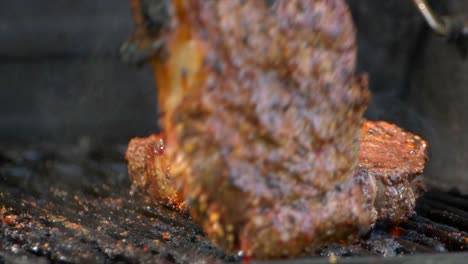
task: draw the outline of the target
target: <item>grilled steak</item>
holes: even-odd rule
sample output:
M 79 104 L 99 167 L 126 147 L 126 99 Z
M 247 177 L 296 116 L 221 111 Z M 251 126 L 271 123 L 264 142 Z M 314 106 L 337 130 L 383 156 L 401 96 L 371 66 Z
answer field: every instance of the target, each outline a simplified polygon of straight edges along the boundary
M 404 131 L 395 125 L 384 122 L 372 122 L 368 121 L 363 124 L 360 135 L 361 147 L 359 159 L 359 171 L 358 176 L 364 176 L 364 181 L 371 190 L 367 195 L 367 199 L 373 200 L 374 207 L 379 218 L 383 220 L 387 220 L 394 223 L 398 223 L 405 220 L 413 213 L 416 199 L 424 190 L 421 177 L 427 157 L 427 143 L 420 137 Z M 369 197 L 375 195 L 375 198 Z
M 425 158 L 425 143 L 394 126 L 384 123 L 365 123 L 361 135 L 362 116 L 369 98 L 366 79 L 354 76 L 356 46 L 351 17 L 343 0 L 279 0 L 275 1 L 205 0 L 192 1 L 174 0 L 167 13 L 171 15 L 171 23 L 152 35 L 148 30 L 146 43 L 153 41 L 164 42 L 164 47 L 154 59 L 159 88 L 160 105 L 164 108 L 163 122 L 167 139 L 166 158 L 153 150 L 160 138 L 132 140 L 127 154 L 134 183 L 158 198 L 174 203 L 173 197 L 184 197 L 190 204 L 190 212 L 212 241 L 228 251 L 243 249 L 247 254 L 259 258 L 272 258 L 296 256 L 329 242 L 352 241 L 359 234 L 369 229 L 379 216 L 397 222 L 403 220 L 413 211 L 415 194 L 409 182 L 421 173 Z M 167 157 L 173 166 L 163 166 Z M 360 136 L 364 143 L 359 156 Z M 393 204 L 389 197 L 399 203 L 404 200 L 404 204 Z M 159 183 L 165 190 L 157 189 Z
M 351 236 L 351 241 L 357 233 L 364 234 L 378 219 L 396 223 L 406 220 L 414 211 L 415 201 L 422 191 L 421 177 L 427 156 L 427 143 L 419 137 L 404 131 L 396 126 L 385 122 L 375 122 L 367 121 L 362 125 L 360 134 L 361 148 L 359 159 L 359 168 L 353 177 L 344 184 L 335 186 L 335 189 L 329 192 L 320 210 L 312 212 L 304 212 L 315 218 L 314 222 L 319 232 L 326 232 L 332 238 L 317 237 L 320 241 L 305 246 L 312 249 L 321 244 L 336 241 L 336 232 L 343 232 Z M 139 188 L 155 199 L 184 210 L 187 204 L 179 198 L 182 196 L 180 185 L 176 183 L 174 177 L 170 175 L 169 168 L 178 165 L 167 162 L 164 152 L 162 136 L 151 136 L 145 139 L 140 138 L 133 139 L 129 144 L 127 155 L 129 163 L 129 169 L 134 188 Z M 165 166 L 151 164 L 160 162 L 165 159 Z M 352 222 L 362 214 L 362 221 Z M 292 252 L 284 252 L 290 256 Z

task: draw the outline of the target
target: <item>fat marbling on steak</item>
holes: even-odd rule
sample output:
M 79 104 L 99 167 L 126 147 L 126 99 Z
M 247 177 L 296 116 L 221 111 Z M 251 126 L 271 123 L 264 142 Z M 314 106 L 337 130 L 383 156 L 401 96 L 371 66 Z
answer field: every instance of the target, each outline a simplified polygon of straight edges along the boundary
M 297 256 L 325 244 L 340 241 L 351 241 L 370 228 L 378 217 L 399 223 L 413 212 L 416 187 L 411 183 L 422 171 L 426 156 L 426 142 L 388 123 L 363 122 L 362 116 L 367 106 L 369 95 L 366 78 L 355 76 L 355 34 L 349 10 L 343 0 L 278 0 L 274 1 L 208 0 L 166 2 L 172 22 L 153 35 L 147 30 L 147 41 L 162 41 L 165 47 L 154 59 L 160 104 L 164 108 L 165 152 L 154 151 L 155 138 L 131 140 L 127 155 L 134 184 L 156 197 L 174 203 L 172 197 L 184 197 L 189 203 L 190 213 L 213 242 L 228 251 L 241 250 L 257 258 L 273 258 Z

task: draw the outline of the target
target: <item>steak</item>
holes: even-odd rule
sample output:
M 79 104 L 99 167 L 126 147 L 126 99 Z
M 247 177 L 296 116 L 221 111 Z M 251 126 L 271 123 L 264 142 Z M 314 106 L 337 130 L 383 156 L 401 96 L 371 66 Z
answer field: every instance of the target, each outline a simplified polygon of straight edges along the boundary
M 404 221 L 414 213 L 415 202 L 424 189 L 421 178 L 427 156 L 427 143 L 419 137 L 403 130 L 394 125 L 384 122 L 377 122 L 367 121 L 362 124 L 360 135 L 361 149 L 359 157 L 359 168 L 353 177 L 344 184 L 335 186 L 335 189 L 329 192 L 323 202 L 324 206 L 313 212 L 302 212 L 315 218 L 315 237 L 321 232 L 326 232 L 329 237 L 317 237 L 316 244 L 309 244 L 297 254 L 306 253 L 305 248 L 313 249 L 320 245 L 336 242 L 337 235 L 342 237 L 352 235 L 348 241 L 352 241 L 356 235 L 366 233 L 377 220 L 386 221 L 396 224 Z M 129 144 L 127 152 L 127 159 L 129 163 L 129 170 L 134 190 L 139 189 L 156 201 L 162 201 L 180 210 L 185 210 L 188 204 L 179 198 L 182 197 L 180 186 L 170 174 L 170 167 L 178 165 L 168 163 L 164 148 L 163 135 L 154 135 L 147 138 L 134 138 Z M 360 214 L 364 215 L 359 222 L 353 222 Z M 150 164 L 160 164 L 161 160 L 166 160 L 164 166 Z M 283 251 L 283 257 L 292 253 Z M 346 234 L 337 234 L 338 230 Z M 346 211 L 350 215 L 343 215 Z
M 361 142 L 361 149 L 359 157 L 359 171 L 358 175 L 363 176 L 366 183 L 371 190 L 367 198 L 373 200 L 374 207 L 379 218 L 397 224 L 405 220 L 413 214 L 416 200 L 424 191 L 424 187 L 421 176 L 423 172 L 425 163 L 427 160 L 427 142 L 422 139 L 418 136 L 404 131 L 395 125 L 384 122 L 374 122 L 366 121 L 361 128 L 360 140 Z M 375 198 L 368 197 L 375 195 Z
M 165 112 L 162 118 L 166 136 L 132 140 L 127 153 L 129 168 L 135 186 L 145 190 L 154 197 L 184 209 L 186 200 L 191 215 L 212 241 L 227 251 L 244 250 L 247 255 L 259 258 L 276 258 L 297 256 L 331 242 L 351 242 L 360 234 L 365 234 L 378 218 L 396 222 L 403 221 L 412 213 L 419 186 L 412 182 L 421 174 L 426 157 L 426 142 L 388 123 L 363 122 L 362 116 L 368 104 L 369 97 L 366 76 L 355 76 L 355 34 L 350 13 L 343 0 L 244 1 L 238 0 L 175 0 L 165 3 L 172 22 L 147 32 L 142 47 L 157 41 L 158 53 L 152 60 L 155 66 L 159 89 L 159 101 Z M 163 138 L 168 148 L 161 149 Z

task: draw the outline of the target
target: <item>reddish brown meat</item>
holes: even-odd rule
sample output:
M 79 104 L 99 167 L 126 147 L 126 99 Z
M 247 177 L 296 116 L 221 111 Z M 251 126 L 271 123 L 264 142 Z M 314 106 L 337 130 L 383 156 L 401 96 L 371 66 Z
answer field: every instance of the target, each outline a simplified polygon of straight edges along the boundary
M 385 203 L 383 197 L 389 197 L 402 185 L 397 181 L 385 185 L 387 179 L 397 176 L 405 179 L 401 184 L 407 184 L 420 170 L 409 165 L 407 171 L 395 169 L 395 159 L 390 159 L 379 168 L 372 164 L 364 163 L 376 152 L 371 144 L 368 152 L 361 152 L 362 167 L 358 167 L 360 127 L 369 96 L 365 79 L 354 76 L 356 47 L 354 30 L 349 12 L 343 0 L 276 0 L 271 7 L 264 1 L 219 0 L 173 0 L 171 8 L 172 20 L 169 26 L 150 38 L 165 42 L 165 49 L 155 60 L 160 102 L 165 111 L 163 121 L 168 139 L 167 156 L 176 167 L 171 167 L 172 180 L 182 183 L 181 189 L 175 188 L 170 193 L 181 192 L 191 203 L 190 210 L 193 217 L 202 227 L 211 240 L 228 251 L 243 249 L 250 255 L 259 258 L 272 258 L 296 256 L 330 242 L 351 241 L 361 232 L 370 228 L 379 214 L 393 221 L 403 220 L 411 206 L 392 206 Z M 394 146 L 387 140 L 406 139 L 410 135 L 396 130 L 394 137 L 364 137 L 369 141 L 386 148 Z M 425 158 L 425 148 L 413 158 L 423 163 Z M 159 191 L 148 191 L 158 197 L 165 196 Z M 383 126 L 384 135 L 392 131 Z M 394 153 L 408 149 L 395 148 Z M 163 178 L 157 172 L 155 178 Z M 402 190 L 401 195 L 410 193 Z
M 168 205 L 173 206 L 183 211 L 186 205 L 185 201 L 178 190 L 179 188 L 174 179 L 170 174 L 170 165 L 165 152 L 165 144 L 162 135 L 152 135 L 147 138 L 135 138 L 130 141 L 126 154 L 126 158 L 129 164 L 128 168 L 132 184 L 132 193 L 137 189 L 143 190 L 155 200 L 164 202 Z
M 413 213 L 416 199 L 424 189 L 418 176 L 421 176 L 427 159 L 427 143 L 418 136 L 405 132 L 397 126 L 384 122 L 372 122 L 368 121 L 363 124 L 360 135 L 361 143 L 361 149 L 359 159 L 359 165 L 361 174 L 367 174 L 370 179 L 368 181 L 371 186 L 370 188 L 377 191 L 371 191 L 371 196 L 375 195 L 375 199 L 374 206 L 380 219 L 386 219 L 392 222 L 398 223 L 405 220 Z
M 314 212 L 316 228 L 332 237 L 317 236 L 318 244 L 335 241 L 334 237 L 337 231 L 347 234 L 365 233 L 377 219 L 398 223 L 405 220 L 414 212 L 415 200 L 422 191 L 419 178 L 422 174 L 427 155 L 427 143 L 419 137 L 404 131 L 394 125 L 384 122 L 375 122 L 367 121 L 362 125 L 360 134 L 361 148 L 359 159 L 359 169 L 355 176 L 345 184 L 335 186 L 335 190 L 329 192 L 324 202 L 325 206 Z M 161 136 L 152 136 L 146 139 L 134 139 L 130 142 L 127 154 L 133 185 L 143 189 L 149 195 L 158 200 L 165 201 L 180 208 L 185 208 L 185 203 L 178 199 L 166 199 L 170 197 L 180 197 L 178 185 L 172 180 L 172 176 L 167 177 L 167 167 L 146 165 L 163 158 L 160 151 L 155 151 L 154 146 L 161 146 Z M 365 213 L 360 222 L 352 222 L 358 217 L 347 210 L 342 210 L 343 206 L 355 208 L 357 215 L 364 207 Z M 309 248 L 313 249 L 315 245 L 311 244 Z M 343 222 L 349 218 L 349 222 Z
M 362 115 L 367 104 L 368 94 L 366 83 L 354 77 L 355 57 L 355 39 L 350 15 L 344 1 L 278 1 L 270 8 L 262 1 L 186 1 L 182 3 L 190 11 L 185 19 L 190 26 L 191 40 L 204 48 L 202 70 L 206 75 L 199 86 L 185 86 L 183 97 L 170 97 L 175 106 L 169 106 L 169 122 L 176 127 L 168 131 L 168 136 L 173 136 L 173 145 L 168 150 L 170 155 L 179 157 L 188 164 L 187 169 L 173 175 L 184 184 L 183 194 L 193 202 L 190 211 L 195 220 L 201 224 L 206 234 L 217 244 L 229 251 L 241 249 L 258 258 L 273 258 L 296 255 L 323 244 L 340 240 L 351 241 L 362 227 L 369 227 L 372 222 L 370 211 L 365 209 L 362 193 L 351 184 L 345 185 L 357 168 L 359 144 L 358 139 Z M 343 184 L 342 191 L 335 195 L 335 189 Z M 346 197 L 347 205 L 341 204 Z

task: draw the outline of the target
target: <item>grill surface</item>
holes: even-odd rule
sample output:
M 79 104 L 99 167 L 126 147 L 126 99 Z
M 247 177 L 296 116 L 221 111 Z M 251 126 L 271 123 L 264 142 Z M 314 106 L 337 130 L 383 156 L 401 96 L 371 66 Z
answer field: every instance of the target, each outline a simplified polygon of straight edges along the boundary
M 189 217 L 164 206 L 147 201 L 142 197 L 131 197 L 128 192 L 129 186 L 126 164 L 123 158 L 125 146 L 105 147 L 90 147 L 84 139 L 78 146 L 65 146 L 5 147 L 0 148 L 0 261 L 19 263 L 32 261 L 37 262 L 149 262 L 160 261 L 180 263 L 191 262 L 195 260 L 211 262 L 222 261 L 242 261 L 241 255 L 228 255 L 210 244 L 199 227 L 192 222 Z M 416 263 L 427 260 L 446 261 L 450 263 L 463 262 L 468 257 L 467 253 L 455 254 L 451 252 L 468 251 L 468 197 L 455 192 L 446 193 L 432 190 L 418 201 L 417 214 L 406 223 L 397 228 L 380 222 L 368 236 L 350 246 L 331 245 L 316 252 L 308 261 L 324 261 L 321 257 L 353 263 L 357 261 L 362 262 L 402 263 L 403 260 Z M 415 255 L 410 257 L 390 258 L 398 255 Z

